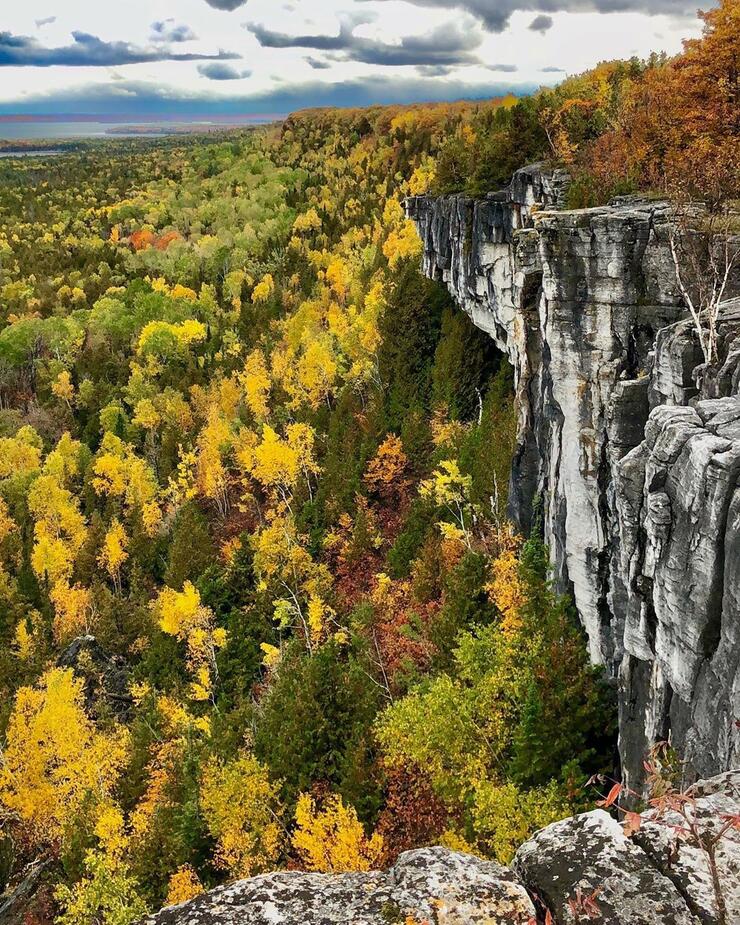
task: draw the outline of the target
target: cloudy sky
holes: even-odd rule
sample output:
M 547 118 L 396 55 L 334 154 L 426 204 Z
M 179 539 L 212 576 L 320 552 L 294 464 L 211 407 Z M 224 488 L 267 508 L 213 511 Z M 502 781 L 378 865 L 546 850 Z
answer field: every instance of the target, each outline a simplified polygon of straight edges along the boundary
M 4 0 L 0 28 L 0 114 L 116 114 L 125 115 L 252 114 L 275 115 L 306 106 L 467 98 L 528 91 L 611 57 L 646 56 L 652 50 L 679 51 L 682 39 L 697 33 L 696 0 L 400 0 L 106 0 Z

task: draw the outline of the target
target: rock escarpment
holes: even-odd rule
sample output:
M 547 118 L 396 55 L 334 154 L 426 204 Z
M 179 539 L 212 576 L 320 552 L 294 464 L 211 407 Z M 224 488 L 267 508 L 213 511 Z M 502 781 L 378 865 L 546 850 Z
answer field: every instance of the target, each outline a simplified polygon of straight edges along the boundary
M 423 240 L 425 274 L 446 284 L 456 301 L 508 356 L 515 369 L 519 430 L 511 484 L 511 514 L 524 530 L 531 528 L 535 499 L 542 499 L 544 530 L 560 589 L 571 592 L 588 637 L 591 657 L 620 679 L 620 749 L 628 782 L 639 787 L 645 752 L 654 742 L 668 738 L 689 761 L 688 775 L 714 774 L 740 764 L 740 620 L 738 582 L 740 493 L 736 460 L 740 454 L 738 379 L 740 372 L 740 310 L 727 304 L 721 334 L 721 371 L 700 385 L 715 400 L 696 404 L 700 391 L 693 377 L 702 357 L 692 326 L 686 321 L 669 246 L 666 205 L 628 196 L 607 207 L 574 211 L 561 209 L 567 178 L 532 167 L 516 174 L 509 190 L 475 201 L 463 196 L 410 198 L 407 209 Z
M 608 925 L 717 925 L 720 921 L 717 896 L 707 854 L 690 841 L 680 839 L 674 827 L 680 819 L 646 812 L 638 834 L 628 839 L 619 823 L 600 809 L 547 827 L 520 848 L 511 869 L 443 848 L 422 849 L 405 853 L 389 871 L 330 875 L 285 872 L 270 874 L 224 886 L 182 905 L 167 908 L 146 920 L 145 925 L 344 925 L 429 925 L 535 925 L 550 916 L 557 925 L 572 925 L 586 921 Z M 725 816 L 740 813 L 740 771 L 697 784 L 690 799 L 691 813 L 701 836 L 715 832 Z M 720 900 L 726 907 L 725 922 L 740 921 L 740 833 L 732 830 L 717 844 L 715 873 L 721 884 Z

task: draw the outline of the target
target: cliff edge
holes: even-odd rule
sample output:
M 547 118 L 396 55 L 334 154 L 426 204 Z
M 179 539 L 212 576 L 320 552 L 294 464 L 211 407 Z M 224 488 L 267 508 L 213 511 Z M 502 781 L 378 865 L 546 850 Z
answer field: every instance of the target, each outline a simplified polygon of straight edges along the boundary
M 669 739 L 685 759 L 691 780 L 740 766 L 740 398 L 740 301 L 725 303 L 720 328 L 720 365 L 711 381 L 700 381 L 702 356 L 695 330 L 686 318 L 669 246 L 667 204 L 628 196 L 605 207 L 573 211 L 561 209 L 568 177 L 532 166 L 516 174 L 509 189 L 478 201 L 461 196 L 411 198 L 406 205 L 424 243 L 424 273 L 445 284 L 476 325 L 491 335 L 514 367 L 519 427 L 510 491 L 512 517 L 525 532 L 531 527 L 536 498 L 542 500 L 544 532 L 560 589 L 571 593 L 588 637 L 591 657 L 619 680 L 621 756 L 628 784 L 639 789 L 645 753 L 654 742 Z

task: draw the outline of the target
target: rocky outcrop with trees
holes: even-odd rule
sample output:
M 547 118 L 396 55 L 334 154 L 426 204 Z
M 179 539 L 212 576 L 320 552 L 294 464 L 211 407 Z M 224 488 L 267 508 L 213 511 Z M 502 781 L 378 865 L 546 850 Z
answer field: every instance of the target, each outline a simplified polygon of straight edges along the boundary
M 264 875 L 224 886 L 184 904 L 167 908 L 146 920 L 146 925 L 367 925 L 442 923 L 446 925 L 532 925 L 539 921 L 569 925 L 591 921 L 603 925 L 729 925 L 740 918 L 740 771 L 700 783 L 686 794 L 654 802 L 654 807 L 641 817 L 630 818 L 624 827 L 603 808 L 546 827 L 520 848 L 511 868 L 439 847 L 408 851 L 388 871 L 327 875 L 286 872 Z

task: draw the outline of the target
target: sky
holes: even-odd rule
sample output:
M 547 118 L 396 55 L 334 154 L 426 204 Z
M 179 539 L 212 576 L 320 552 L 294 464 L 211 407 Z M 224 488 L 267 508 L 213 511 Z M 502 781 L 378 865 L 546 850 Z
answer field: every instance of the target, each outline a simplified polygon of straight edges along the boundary
M 523 94 L 613 57 L 647 56 L 652 50 L 678 53 L 683 39 L 699 33 L 695 0 L 373 0 L 24 0 L 0 0 L 0 115 L 83 114 L 160 117 L 259 115 L 275 117 L 300 108 L 323 105 L 352 106 L 380 103 L 483 98 L 511 92 Z

